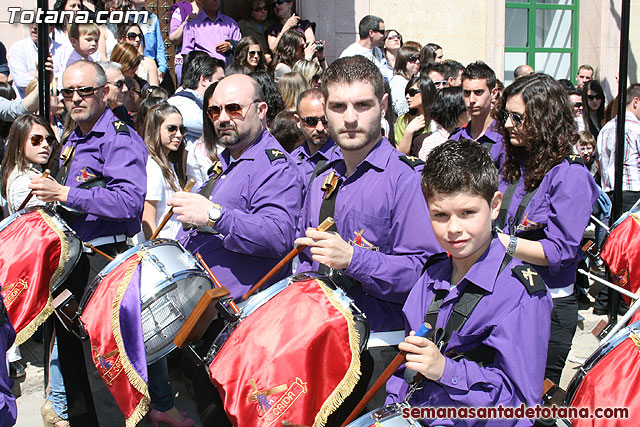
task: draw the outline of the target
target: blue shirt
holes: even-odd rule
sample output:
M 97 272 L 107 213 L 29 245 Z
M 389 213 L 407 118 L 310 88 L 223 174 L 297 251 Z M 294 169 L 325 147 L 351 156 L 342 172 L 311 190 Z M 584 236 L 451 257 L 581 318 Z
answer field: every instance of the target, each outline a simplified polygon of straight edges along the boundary
M 168 69 L 166 58 L 166 51 L 157 15 L 145 10 L 144 12 L 147 16 L 147 22 L 143 24 L 142 15 L 141 13 L 138 24 L 144 35 L 144 50 L 143 54 L 156 60 L 158 66 L 158 70 L 163 73 L 166 73 Z

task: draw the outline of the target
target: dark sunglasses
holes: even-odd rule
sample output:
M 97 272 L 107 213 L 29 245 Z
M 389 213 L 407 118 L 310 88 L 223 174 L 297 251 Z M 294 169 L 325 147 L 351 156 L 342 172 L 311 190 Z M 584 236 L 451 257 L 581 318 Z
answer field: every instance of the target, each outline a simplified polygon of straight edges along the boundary
M 248 54 L 250 57 L 257 56 L 259 56 L 263 53 L 260 51 L 249 51 Z
M 114 86 L 118 89 L 120 89 L 125 85 L 125 81 L 126 80 L 122 79 L 114 82 L 108 82 L 108 83 L 113 85 Z
M 408 62 L 415 62 L 419 60 L 419 56 L 411 56 L 408 58 Z
M 182 135 L 185 135 L 187 133 L 188 129 L 186 126 L 182 125 L 179 126 L 175 125 L 168 125 L 167 127 L 167 131 L 170 133 L 176 133 L 178 129 Z
M 274 8 L 276 5 L 280 5 L 284 3 L 289 3 L 292 1 L 290 0 L 276 0 L 273 4 Z
M 207 113 L 212 120 L 217 120 L 222 112 L 222 110 L 226 111 L 227 115 L 231 118 L 241 118 L 243 109 L 246 107 L 241 105 L 237 103 L 232 103 L 222 106 L 211 105 L 207 108 Z M 259 99 L 251 102 L 248 106 L 256 102 L 259 102 Z
M 420 93 L 420 90 L 416 88 L 411 88 L 407 90 L 406 93 L 408 95 L 411 97 L 415 96 Z
M 583 106 L 582 102 L 576 102 L 572 104 L 572 107 L 577 108 L 582 108 Z
M 516 113 L 512 113 L 505 111 L 503 114 L 503 122 L 504 120 L 505 124 L 510 117 L 515 127 L 517 127 L 521 126 L 524 120 L 524 119 L 521 115 Z
M 87 87 L 75 88 L 64 88 L 60 90 L 64 98 L 72 98 L 75 92 L 77 92 L 79 96 L 83 97 L 87 97 L 93 95 L 95 91 L 104 87 L 105 86 L 100 86 L 96 87 L 86 86 Z
M 261 12 L 268 11 L 268 8 L 265 6 L 260 6 L 262 7 L 258 7 L 251 9 L 254 12 Z
M 380 34 L 384 34 L 386 30 L 382 29 L 373 29 L 375 30 L 371 30 Z
M 587 95 L 587 99 L 591 101 L 598 99 L 602 99 L 599 95 L 595 94 L 597 95 Z
M 322 122 L 322 124 L 326 126 L 328 122 L 325 116 L 321 117 L 309 117 L 301 118 L 307 125 L 313 127 L 317 126 L 318 122 Z
M 128 32 L 126 35 L 127 39 L 130 40 L 134 40 L 137 38 L 143 39 L 142 38 L 142 34 L 134 32 Z
M 31 135 L 30 139 L 31 145 L 35 147 L 40 146 L 43 141 L 46 140 L 49 146 L 53 146 L 58 143 L 54 135 L 48 135 L 47 137 L 37 134 L 33 134 L 35 135 Z
M 398 34 L 392 34 L 394 35 L 389 35 L 387 38 L 387 40 L 392 40 L 396 39 L 401 40 L 401 36 Z

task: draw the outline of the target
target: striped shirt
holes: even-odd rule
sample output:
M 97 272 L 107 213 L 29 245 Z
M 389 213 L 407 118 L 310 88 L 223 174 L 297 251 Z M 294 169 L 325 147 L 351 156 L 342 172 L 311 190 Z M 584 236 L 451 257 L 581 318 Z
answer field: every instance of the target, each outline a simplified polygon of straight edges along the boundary
M 631 111 L 626 111 L 625 132 L 625 152 L 623 168 L 623 191 L 640 191 L 640 121 Z M 615 118 L 605 124 L 598 135 L 597 142 L 597 148 L 600 160 L 600 169 L 602 177 L 602 187 L 605 192 L 613 191 L 615 172 L 615 158 L 616 136 L 617 119 Z

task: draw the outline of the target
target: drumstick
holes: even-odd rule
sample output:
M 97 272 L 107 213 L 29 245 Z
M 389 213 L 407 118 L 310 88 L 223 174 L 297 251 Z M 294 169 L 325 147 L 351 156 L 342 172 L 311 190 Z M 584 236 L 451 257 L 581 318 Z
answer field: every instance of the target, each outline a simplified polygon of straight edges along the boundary
M 108 255 L 102 251 L 93 246 L 88 243 L 84 242 L 83 245 L 88 248 L 92 250 L 98 254 L 104 257 L 110 261 L 113 261 L 114 258 Z
M 401 350 L 397 355 L 367 392 L 360 402 L 351 413 L 347 419 L 340 427 L 344 427 L 353 421 L 380 389 L 400 366 L 401 364 L 405 362 L 407 353 Z M 431 331 L 431 325 L 425 322 L 416 333 L 414 336 L 425 337 Z
M 27 196 L 21 204 L 18 209 L 18 211 L 24 209 L 34 194 L 33 190 L 31 190 Z M 42 178 L 46 178 L 49 177 L 51 171 L 47 168 L 42 175 Z
M 155 239 L 167 223 L 173 214 L 173 207 L 171 207 L 160 223 L 156 229 L 153 233 L 149 240 Z M 190 192 L 193 187 L 195 183 L 195 179 L 190 179 L 186 184 L 183 191 Z
M 252 295 L 282 268 L 290 262 L 305 249 L 308 245 L 299 245 L 291 251 L 258 282 L 246 293 L 242 296 L 242 300 L 246 300 Z M 333 217 L 328 217 L 315 229 L 318 231 L 327 231 L 334 223 Z
M 196 253 L 196 257 L 200 262 L 203 266 L 205 270 L 210 277 L 214 283 L 215 288 L 221 288 L 222 286 L 209 267 L 201 255 L 202 254 Z M 237 314 L 238 314 L 240 310 L 239 309 L 233 300 L 230 302 L 230 306 L 236 315 Z

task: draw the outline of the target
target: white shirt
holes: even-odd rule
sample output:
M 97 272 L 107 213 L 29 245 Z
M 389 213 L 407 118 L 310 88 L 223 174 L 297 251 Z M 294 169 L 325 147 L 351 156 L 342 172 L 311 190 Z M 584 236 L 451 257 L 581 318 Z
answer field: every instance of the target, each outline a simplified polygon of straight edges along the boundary
M 8 63 L 13 81 L 13 88 L 20 99 L 25 98 L 25 88 L 32 80 L 37 79 L 36 63 L 38 62 L 38 48 L 30 36 L 14 43 L 9 49 L 7 56 Z M 62 49 L 59 43 L 50 39 L 49 48 L 54 64 L 54 74 L 60 73 L 65 70 L 60 68 L 62 63 L 59 57 Z
M 640 121 L 631 111 L 626 111 L 625 122 L 625 153 L 623 167 L 623 191 L 640 191 Z M 602 187 L 605 192 L 613 191 L 613 187 L 615 179 L 615 159 L 616 137 L 617 118 L 614 118 L 605 124 L 598 135 L 597 142 L 597 149 L 600 160 L 602 183 Z
M 450 133 L 445 129 L 434 121 L 432 121 L 430 127 L 431 129 L 435 124 L 435 130 L 428 136 L 424 139 L 418 155 L 421 160 L 425 161 L 430 151 L 447 141 L 449 139 Z
M 189 178 L 193 178 L 195 180 L 194 189 L 198 190 L 208 180 L 208 176 L 207 172 L 213 163 L 206 150 L 204 140 L 200 137 L 194 144 L 192 148 L 187 155 L 187 160 L 186 173 Z
M 168 201 L 175 193 L 162 174 L 161 168 L 153 158 L 149 157 L 146 165 L 147 179 L 147 193 L 144 201 L 156 201 L 156 216 L 155 221 L 157 227 L 171 207 L 166 206 Z M 161 238 L 175 239 L 182 225 L 177 219 L 177 215 L 173 215 L 158 235 Z M 134 242 L 137 244 L 147 240 L 142 231 L 134 237 Z M 178 178 L 172 168 L 172 170 L 177 183 Z
M 184 137 L 187 151 L 190 151 L 196 140 L 202 136 L 203 132 L 203 112 L 196 102 L 186 97 L 174 95 L 168 99 L 169 104 L 175 106 L 180 112 L 183 118 L 183 123 L 188 129 L 187 135 Z M 189 89 L 182 89 L 186 92 L 190 92 L 202 101 L 203 99 L 195 90 Z
M 358 55 L 363 56 L 376 64 L 386 81 L 388 82 L 393 78 L 393 73 L 388 66 L 384 55 L 379 47 L 374 47 L 371 49 L 366 48 L 359 44 L 359 42 L 355 42 L 350 45 L 340 54 L 340 58 L 354 56 Z
M 31 191 L 28 187 L 31 182 L 31 178 L 42 174 L 41 170 L 37 169 L 32 164 L 28 169 L 22 172 L 18 172 L 18 168 L 16 166 L 7 178 L 7 200 L 9 212 L 11 214 L 15 213 Z M 30 200 L 25 207 L 44 205 L 45 203 L 41 201 L 34 195 Z
M 406 86 L 409 80 L 399 74 L 395 74 L 392 78 L 390 82 L 392 105 L 393 110 L 398 117 L 408 112 L 409 108 L 408 102 L 406 99 L 405 92 Z

